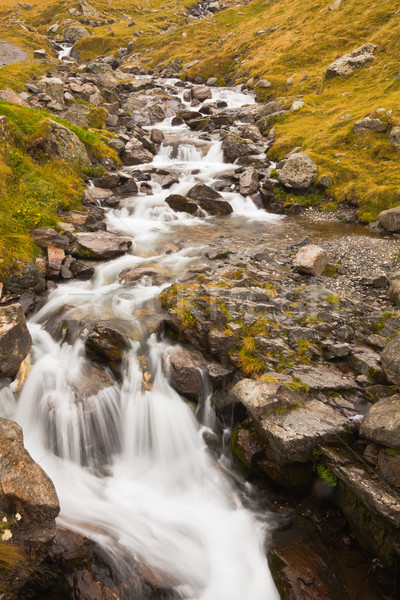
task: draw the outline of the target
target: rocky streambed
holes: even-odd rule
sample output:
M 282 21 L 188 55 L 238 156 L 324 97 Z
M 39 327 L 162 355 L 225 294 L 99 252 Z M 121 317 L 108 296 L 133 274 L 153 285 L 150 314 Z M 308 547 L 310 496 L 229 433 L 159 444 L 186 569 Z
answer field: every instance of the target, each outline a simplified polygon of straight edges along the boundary
M 0 329 L 1 413 L 22 425 L 26 448 L 51 478 L 62 506 L 55 531 L 54 520 L 58 510 L 53 484 L 44 475 L 28 477 L 21 491 L 2 485 L 3 510 L 16 547 L 31 557 L 5 590 L 9 598 L 182 598 L 207 600 L 241 598 L 395 598 L 400 536 L 399 315 L 396 310 L 399 241 L 387 233 L 327 219 L 294 203 L 284 207 L 278 190 L 305 191 L 316 181 L 316 167 L 306 154 L 294 151 L 279 165 L 271 164 L 265 153 L 274 141 L 273 120 L 286 108 L 277 101 L 257 105 L 250 94 L 148 74 L 137 65 L 98 59 L 78 69 L 69 57 L 54 73 L 30 85 L 30 105 L 49 109 L 82 126 L 91 111 L 80 99 L 106 110 L 110 144 L 121 156 L 122 168 L 105 161 L 106 170 L 91 182 L 80 210 L 61 214 L 57 229 L 39 228 L 31 234 L 41 253 L 34 264 L 20 264 L 4 283 Z M 67 157 L 71 143 L 80 160 L 90 160 L 71 133 L 56 123 L 41 151 Z M 20 428 L 3 419 L 2 434 L 24 457 Z M 47 554 L 42 572 L 24 582 Z M 14 478 L 20 458 L 9 461 Z M 266 212 L 271 208 L 292 213 L 286 216 Z M 34 489 L 38 507 L 29 496 Z

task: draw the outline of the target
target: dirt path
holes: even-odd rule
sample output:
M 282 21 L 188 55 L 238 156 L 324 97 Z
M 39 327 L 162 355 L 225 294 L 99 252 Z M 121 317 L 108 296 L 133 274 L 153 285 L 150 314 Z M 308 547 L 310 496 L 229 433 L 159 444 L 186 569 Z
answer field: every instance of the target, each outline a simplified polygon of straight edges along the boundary
M 6 65 L 24 60 L 28 55 L 21 49 L 17 46 L 9 42 L 3 41 L 0 40 L 0 68 Z

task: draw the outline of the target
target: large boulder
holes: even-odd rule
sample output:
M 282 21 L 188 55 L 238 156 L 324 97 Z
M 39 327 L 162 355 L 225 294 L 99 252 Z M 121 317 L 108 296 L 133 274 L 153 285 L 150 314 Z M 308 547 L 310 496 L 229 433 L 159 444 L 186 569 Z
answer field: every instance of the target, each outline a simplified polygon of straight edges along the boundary
M 23 445 L 23 435 L 21 427 L 14 422 L 7 419 L 0 419 L 0 501 L 7 524 L 2 531 L 7 531 L 9 540 L 2 540 L 2 558 L 7 555 L 9 560 L 7 567 L 0 570 L 0 590 L 6 590 L 11 598 L 22 586 L 32 571 L 37 569 L 52 545 L 56 532 L 55 519 L 59 512 L 59 504 L 56 492 L 51 481 L 39 465 L 35 463 Z M 7 546 L 10 553 L 5 552 Z
M 80 25 L 72 25 L 63 30 L 63 37 L 64 41 L 69 43 L 74 44 L 82 39 L 90 36 L 89 30 Z
M 300 191 L 305 191 L 309 189 L 317 177 L 317 166 L 305 152 L 292 153 L 285 162 L 283 167 L 279 173 L 279 181 L 284 187 Z
M 86 353 L 93 359 L 109 364 L 114 367 L 121 363 L 124 353 L 130 346 L 129 339 L 125 333 L 116 328 L 115 324 L 108 322 L 97 322 L 91 330 L 85 342 Z
M 391 448 L 400 449 L 400 394 L 395 395 L 384 399 L 371 406 L 361 425 L 360 434 L 375 442 L 382 444 Z
M 257 172 L 253 167 L 251 167 L 244 170 L 239 179 L 239 183 L 240 193 L 244 196 L 251 195 L 257 192 L 259 185 L 259 180 Z
M 200 85 L 202 86 L 197 86 L 193 87 L 192 92 L 192 98 L 200 102 L 204 102 L 205 100 L 210 99 L 212 98 L 212 94 L 211 90 L 208 86 L 204 85 Z
M 89 166 L 91 162 L 85 147 L 75 133 L 62 125 L 53 121 L 49 121 L 47 132 L 43 134 L 40 138 L 34 142 L 30 149 L 34 153 L 42 153 L 52 157 Z
M 373 55 L 376 48 L 375 44 L 368 43 L 341 57 L 329 65 L 325 73 L 325 77 L 327 79 L 339 76 L 345 76 L 351 74 L 355 69 L 363 66 L 374 59 Z
M 385 230 L 391 232 L 395 232 L 400 231 L 400 206 L 385 210 L 379 213 L 378 218 L 379 223 L 383 226 Z
M 12 305 L 0 307 L 0 376 L 7 377 L 15 377 L 21 364 L 29 352 L 31 345 L 31 337 L 27 328 L 23 310 L 21 304 L 12 304 Z
M 115 233 L 103 231 L 87 232 L 74 234 L 77 244 L 77 248 L 74 254 L 80 258 L 96 260 L 107 260 L 124 254 L 128 251 L 132 244 L 132 240 Z
M 400 384 L 400 336 L 398 335 L 392 340 L 387 343 L 383 351 L 381 356 L 382 360 L 382 366 L 385 373 L 387 377 L 390 382 L 396 384 Z
M 233 210 L 229 202 L 225 201 L 221 195 L 212 188 L 204 184 L 199 183 L 192 187 L 187 194 L 187 197 L 196 202 L 198 206 L 210 214 L 215 215 L 223 215 L 232 213 Z
M 328 263 L 328 256 L 326 251 L 322 248 L 316 245 L 308 245 L 301 248 L 296 255 L 293 262 L 294 268 L 300 272 L 319 277 Z
M 335 442 L 339 439 L 347 436 L 349 432 L 349 421 L 328 405 L 305 394 L 293 391 L 289 388 L 275 383 L 244 379 L 233 388 L 232 392 L 244 405 L 254 422 L 261 437 L 266 444 L 269 456 L 278 463 L 305 462 L 311 460 L 313 450 L 318 444 L 323 443 Z
M 247 156 L 253 154 L 258 154 L 258 150 L 257 147 L 251 139 L 243 138 L 238 134 L 233 132 L 229 132 L 224 135 L 222 142 L 222 148 L 224 155 L 224 157 L 228 162 L 233 163 L 240 157 Z
M 199 209 L 197 203 L 185 197 L 178 194 L 172 194 L 165 199 L 165 201 L 170 207 L 170 208 L 176 212 L 185 212 L 191 214 L 195 214 Z

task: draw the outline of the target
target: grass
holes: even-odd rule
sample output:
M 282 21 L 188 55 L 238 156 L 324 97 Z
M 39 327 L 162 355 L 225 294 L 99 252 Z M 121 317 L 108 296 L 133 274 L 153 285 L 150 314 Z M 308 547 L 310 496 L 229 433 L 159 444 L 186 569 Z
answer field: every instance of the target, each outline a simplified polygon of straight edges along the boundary
M 76 134 L 83 143 L 92 157 L 99 159 L 106 156 L 116 159 L 114 151 L 107 147 L 96 133 L 82 129 L 68 122 L 41 111 L 14 105 L 0 101 L 0 115 L 7 117 L 8 125 L 5 133 L 0 132 L 0 274 L 4 278 L 14 259 L 31 260 L 36 253 L 28 232 L 32 229 L 41 226 L 56 226 L 59 209 L 76 209 L 80 207 L 85 185 L 84 180 L 89 173 L 87 166 L 36 155 L 32 150 L 36 141 L 46 134 L 51 118 L 67 127 Z

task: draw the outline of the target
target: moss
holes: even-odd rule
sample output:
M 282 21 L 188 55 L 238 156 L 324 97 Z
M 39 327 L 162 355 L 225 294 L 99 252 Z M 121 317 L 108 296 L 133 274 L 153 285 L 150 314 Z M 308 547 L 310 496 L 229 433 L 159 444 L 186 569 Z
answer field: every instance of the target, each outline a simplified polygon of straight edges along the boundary
M 341 300 L 340 296 L 336 295 L 337 294 L 332 294 L 325 299 L 325 301 L 332 305 L 336 306 L 340 301 Z
M 339 264 L 329 264 L 324 268 L 323 272 L 323 276 L 330 277 L 336 279 L 338 276 L 338 269 L 340 269 L 341 265 Z
M 325 483 L 331 487 L 336 487 L 338 484 L 338 479 L 334 473 L 327 467 L 321 463 L 317 463 L 316 467 L 316 471 L 318 475 Z

